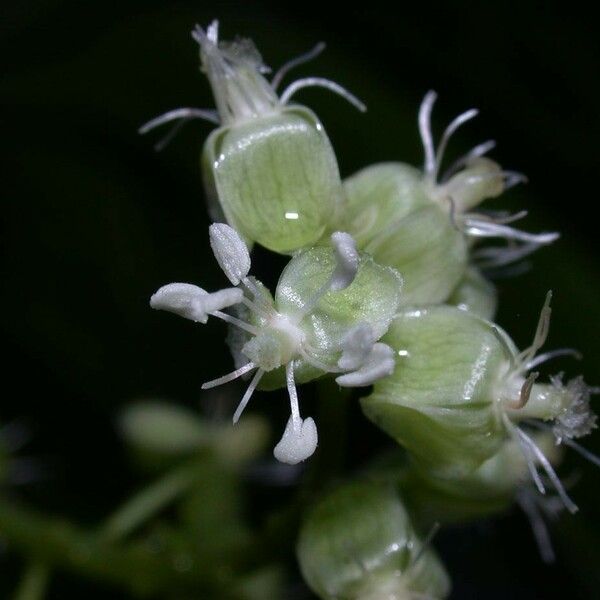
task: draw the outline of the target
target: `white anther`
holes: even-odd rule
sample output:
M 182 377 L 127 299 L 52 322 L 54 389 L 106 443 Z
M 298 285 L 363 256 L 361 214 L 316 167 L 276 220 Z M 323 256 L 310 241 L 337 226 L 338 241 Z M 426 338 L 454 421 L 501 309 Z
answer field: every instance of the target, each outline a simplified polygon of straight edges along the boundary
M 377 343 L 373 347 L 366 360 L 358 370 L 337 377 L 336 382 L 343 387 L 363 387 L 371 385 L 376 381 L 384 377 L 391 375 L 395 368 L 394 351 L 390 346 L 382 343 Z
M 299 422 L 295 421 L 293 416 L 290 416 L 281 439 L 274 449 L 273 453 L 276 459 L 281 462 L 292 465 L 296 464 L 305 460 L 315 452 L 318 442 L 318 435 L 315 421 L 310 417 Z
M 242 290 L 235 288 L 227 288 L 210 294 L 200 287 L 185 283 L 172 283 L 162 287 L 151 297 L 150 306 L 157 310 L 164 310 L 194 321 L 205 323 L 210 313 L 226 308 L 240 302 L 244 296 Z
M 233 285 L 238 285 L 248 274 L 251 264 L 250 257 L 247 246 L 236 231 L 228 225 L 223 223 L 214 223 L 209 228 L 210 244 L 216 259 L 219 265 Z
M 345 371 L 354 371 L 360 368 L 368 358 L 373 349 L 376 339 L 373 329 L 368 323 L 360 323 L 345 334 L 342 340 L 342 355 L 338 362 L 338 366 Z
M 331 237 L 337 263 L 335 270 L 332 276 L 329 289 L 332 291 L 338 291 L 347 288 L 353 281 L 357 273 L 359 264 L 359 256 L 356 247 L 356 242 L 350 234 L 343 232 L 334 232 Z

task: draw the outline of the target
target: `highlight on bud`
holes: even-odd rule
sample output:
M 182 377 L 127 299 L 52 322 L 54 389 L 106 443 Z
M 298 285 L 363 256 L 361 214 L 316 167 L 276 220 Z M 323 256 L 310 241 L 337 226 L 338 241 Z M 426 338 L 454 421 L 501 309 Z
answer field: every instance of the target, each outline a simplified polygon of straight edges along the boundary
M 250 258 L 244 242 L 235 230 L 224 224 L 213 224 L 210 228 L 211 245 L 219 266 L 235 287 L 209 293 L 195 285 L 178 283 L 163 286 L 151 299 L 152 308 L 169 311 L 189 319 L 205 323 L 210 315 L 225 321 L 238 331 L 229 338 L 236 364 L 235 371 L 204 384 L 203 389 L 211 388 L 255 372 L 234 414 L 233 421 L 237 422 L 260 383 L 266 390 L 287 386 L 291 416 L 274 454 L 280 461 L 294 464 L 308 458 L 316 449 L 318 439 L 315 421 L 301 418 L 295 381 L 303 382 L 328 374 L 337 374 L 340 385 L 351 386 L 369 385 L 393 371 L 394 362 L 392 349 L 376 341 L 385 333 L 395 314 L 400 301 L 401 277 L 392 269 L 379 266 L 368 257 L 357 252 L 354 241 L 347 233 L 337 232 L 331 236 L 331 245 L 313 248 L 296 254 L 282 273 L 274 299 L 259 281 L 249 276 Z M 236 315 L 222 312 L 229 307 L 236 309 Z
M 324 78 L 310 77 L 294 81 L 278 97 L 277 88 L 291 69 L 315 57 L 325 47 L 321 43 L 312 51 L 285 64 L 269 83 L 265 76 L 269 71 L 251 40 L 240 38 L 230 42 L 219 40 L 218 22 L 214 21 L 206 30 L 197 25 L 191 35 L 199 45 L 202 70 L 208 78 L 216 104 L 216 111 L 192 108 L 182 108 L 171 111 L 145 124 L 140 130 L 142 134 L 171 121 L 177 121 L 175 128 L 160 145 L 161 148 L 190 119 L 201 118 L 220 125 L 207 139 L 202 156 L 203 177 L 212 220 L 229 222 L 249 244 L 256 242 L 276 252 L 289 253 L 317 242 L 330 227 L 333 216 L 339 209 L 342 202 L 342 187 L 334 151 L 322 125 L 314 113 L 306 107 L 290 103 L 294 95 L 304 88 L 313 86 L 322 87 L 340 95 L 361 111 L 365 110 L 364 104 L 340 85 Z
M 323 600 L 378 600 L 383 598 L 397 600 L 411 600 L 417 598 L 442 599 L 448 596 L 450 589 L 449 578 L 430 545 L 430 540 L 423 540 L 416 532 L 399 495 L 392 487 L 372 481 L 355 481 L 340 487 L 326 495 L 310 510 L 301 527 L 297 549 L 298 560 L 305 580 L 313 591 Z

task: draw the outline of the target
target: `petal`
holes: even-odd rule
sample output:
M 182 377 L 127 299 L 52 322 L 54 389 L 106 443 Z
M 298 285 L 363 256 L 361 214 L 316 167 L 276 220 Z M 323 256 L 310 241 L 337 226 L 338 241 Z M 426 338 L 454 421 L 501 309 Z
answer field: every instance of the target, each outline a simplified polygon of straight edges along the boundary
M 315 296 L 327 283 L 336 268 L 336 259 L 330 247 L 318 247 L 298 253 L 288 264 L 282 274 L 277 287 L 275 298 L 276 310 L 292 319 L 298 319 L 307 339 L 320 360 L 337 362 L 342 341 L 350 329 L 362 322 L 372 326 L 375 339 L 379 339 L 387 330 L 398 309 L 401 291 L 402 279 L 395 269 L 379 265 L 366 255 L 360 255 L 359 267 L 355 279 L 346 289 L 326 293 L 305 316 L 305 311 Z
M 228 225 L 223 223 L 214 223 L 209 228 L 210 244 L 216 259 L 219 265 L 233 285 L 238 285 L 248 274 L 251 265 L 250 256 L 246 244 L 234 229 Z
M 343 387 L 363 387 L 371 385 L 378 380 L 388 376 L 392 374 L 395 366 L 394 353 L 393 349 L 387 345 L 382 343 L 378 343 L 373 346 L 372 350 L 364 364 L 357 370 L 347 374 L 337 377 L 336 382 Z
M 209 314 L 213 312 L 240 302 L 243 296 L 243 291 L 237 288 L 227 288 L 210 294 L 200 287 L 185 283 L 174 283 L 161 287 L 151 298 L 150 303 L 151 307 L 157 310 L 165 310 L 194 321 L 206 323 Z
M 338 366 L 342 369 L 350 371 L 356 370 L 365 362 L 372 351 L 376 339 L 372 327 L 366 323 L 359 323 L 346 334 L 342 340 L 342 355 L 338 362 Z
M 338 231 L 332 234 L 331 239 L 337 263 L 335 270 L 332 276 L 330 290 L 337 291 L 347 288 L 353 281 L 357 273 L 359 265 L 359 255 L 356 248 L 356 242 L 350 234 Z
M 274 449 L 273 453 L 276 459 L 287 464 L 293 465 L 303 461 L 309 457 L 314 453 L 318 443 L 318 437 L 316 425 L 313 419 L 310 417 L 302 421 L 299 428 L 294 427 L 293 416 L 288 421 L 283 435 L 281 439 Z
M 188 319 L 205 323 L 207 319 L 207 315 L 198 310 L 199 306 L 197 301 L 208 294 L 205 290 L 197 286 L 186 283 L 171 283 L 160 288 L 150 299 L 150 305 L 153 309 L 168 311 Z

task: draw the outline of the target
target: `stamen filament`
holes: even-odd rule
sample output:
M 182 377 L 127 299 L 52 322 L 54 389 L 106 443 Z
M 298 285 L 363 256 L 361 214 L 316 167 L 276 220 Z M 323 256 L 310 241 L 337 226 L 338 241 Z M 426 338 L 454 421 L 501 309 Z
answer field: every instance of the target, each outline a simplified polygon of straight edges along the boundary
M 367 111 L 366 105 L 350 92 L 340 85 L 328 79 L 317 77 L 308 77 L 296 81 L 289 85 L 280 96 L 280 101 L 282 105 L 287 104 L 294 94 L 295 94 L 301 89 L 308 87 L 323 87 L 334 93 L 338 94 L 354 106 L 361 112 Z
M 258 369 L 254 376 L 236 410 L 233 416 L 233 423 L 236 424 L 248 403 L 265 371 L 262 369 Z
M 570 498 L 567 494 L 561 482 L 551 464 L 543 453 L 531 438 L 520 429 L 517 427 L 516 429 L 520 438 L 527 444 L 537 459 L 549 478 L 568 511 L 574 513 L 578 511 L 578 507 Z
M 521 372 L 526 372 L 552 359 L 563 356 L 572 356 L 578 360 L 582 359 L 582 355 L 577 350 L 566 348 L 547 352 L 542 354 L 523 364 L 521 368 Z
M 547 526 L 543 519 L 535 499 L 530 496 L 529 490 L 525 490 L 517 494 L 517 502 L 529 520 L 533 535 L 536 542 L 543 561 L 547 563 L 553 563 L 555 560 L 555 556 Z
M 418 120 L 420 135 L 424 150 L 425 157 L 424 166 L 424 171 L 426 176 L 433 179 L 434 174 L 436 170 L 435 159 L 435 151 L 433 143 L 431 128 L 431 114 L 433 106 L 437 98 L 437 94 L 433 91 L 429 91 L 425 96 L 421 104 L 419 111 Z
M 219 386 L 223 384 L 227 383 L 236 379 L 257 367 L 253 362 L 250 362 L 245 365 L 237 369 L 230 373 L 213 380 L 203 383 L 201 387 L 203 390 L 208 389 Z
M 291 412 L 293 423 L 294 431 L 298 433 L 301 429 L 302 421 L 300 416 L 297 392 L 294 377 L 294 370 L 293 361 L 290 361 L 286 366 L 286 380 L 290 403 Z
M 435 168 L 433 174 L 433 180 L 436 180 L 448 142 L 456 130 L 466 122 L 478 115 L 478 109 L 471 109 L 458 116 L 448 125 L 443 134 L 439 144 L 435 159 Z
M 254 335 L 258 335 L 259 331 L 258 328 L 222 311 L 215 311 L 210 314 L 222 320 L 240 328 Z
M 325 42 L 319 42 L 310 50 L 288 61 L 281 66 L 271 80 L 271 85 L 274 91 L 276 91 L 284 77 L 294 68 L 312 60 L 322 53 L 326 47 Z
M 159 116 L 152 119 L 143 125 L 138 129 L 138 133 L 143 135 L 156 128 L 164 124 L 174 120 L 199 118 L 213 123 L 219 126 L 220 122 L 217 111 L 209 109 L 201 109 L 185 107 L 171 110 Z
M 447 181 L 457 172 L 465 166 L 471 160 L 483 156 L 496 146 L 496 142 L 493 140 L 489 140 L 476 146 L 458 159 L 445 171 L 441 179 L 441 183 L 445 183 Z

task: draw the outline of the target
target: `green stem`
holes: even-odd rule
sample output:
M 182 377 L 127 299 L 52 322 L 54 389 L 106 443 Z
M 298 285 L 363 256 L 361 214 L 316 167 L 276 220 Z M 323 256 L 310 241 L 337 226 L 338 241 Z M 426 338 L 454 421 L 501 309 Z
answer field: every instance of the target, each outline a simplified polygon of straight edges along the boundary
M 165 508 L 191 487 L 197 478 L 198 466 L 198 461 L 194 460 L 167 474 L 129 499 L 108 518 L 100 530 L 100 538 L 105 542 L 113 542 L 123 539 L 150 518 Z
M 232 589 L 233 577 L 225 577 L 214 570 L 214 565 L 197 563 L 194 568 L 187 571 L 178 570 L 176 557 L 165 551 L 156 550 L 146 543 L 113 544 L 103 542 L 96 534 L 87 532 L 65 520 L 49 517 L 0 498 L 0 534 L 6 538 L 13 547 L 36 562 L 53 567 L 60 567 L 87 578 L 118 586 L 135 596 L 150 597 L 164 597 L 188 590 L 195 590 L 199 597 L 239 600 L 239 595 L 234 596 L 226 591 Z
M 14 600 L 41 600 L 45 597 L 49 579 L 50 569 L 44 563 L 33 561 L 27 566 L 20 583 L 14 595 Z

